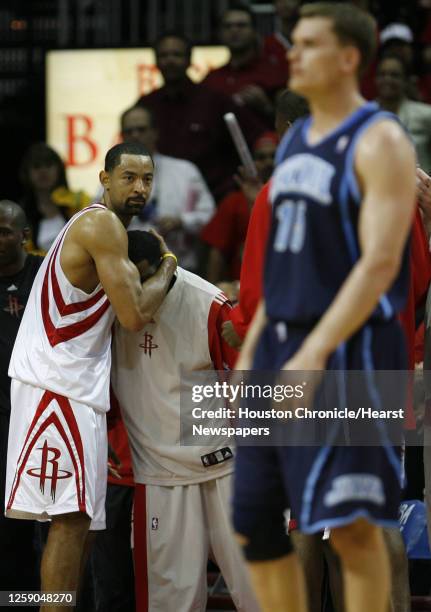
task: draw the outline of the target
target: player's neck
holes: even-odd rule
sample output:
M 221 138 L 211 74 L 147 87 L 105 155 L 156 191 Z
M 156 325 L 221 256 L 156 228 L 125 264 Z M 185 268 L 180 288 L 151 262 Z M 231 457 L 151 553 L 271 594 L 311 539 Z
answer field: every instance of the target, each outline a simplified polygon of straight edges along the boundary
M 115 210 L 114 209 L 111 202 L 110 198 L 107 192 L 105 190 L 101 203 L 105 205 L 108 209 L 115 213 L 118 218 L 123 225 L 127 229 L 130 224 L 132 219 L 131 215 L 122 214 Z
M 361 106 L 366 102 L 359 93 L 355 91 L 347 95 L 340 95 L 340 92 L 329 93 L 326 97 L 322 96 L 315 100 L 310 100 L 310 104 L 311 114 L 313 118 L 310 133 L 311 140 L 317 140 L 330 132 L 334 129 Z

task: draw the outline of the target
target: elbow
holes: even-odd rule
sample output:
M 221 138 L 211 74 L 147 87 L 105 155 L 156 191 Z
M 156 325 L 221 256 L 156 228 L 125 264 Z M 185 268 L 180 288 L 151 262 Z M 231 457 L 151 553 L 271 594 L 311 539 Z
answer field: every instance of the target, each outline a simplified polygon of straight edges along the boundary
M 368 283 L 373 285 L 379 295 L 384 294 L 394 281 L 400 269 L 401 263 L 401 258 L 388 255 L 377 258 L 371 262 L 364 261 L 364 270 Z

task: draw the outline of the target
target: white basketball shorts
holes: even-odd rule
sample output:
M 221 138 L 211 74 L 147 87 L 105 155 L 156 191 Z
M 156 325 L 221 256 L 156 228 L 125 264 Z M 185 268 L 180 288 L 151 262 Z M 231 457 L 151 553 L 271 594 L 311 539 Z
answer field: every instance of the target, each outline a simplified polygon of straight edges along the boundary
M 8 443 L 5 506 L 6 517 L 45 520 L 55 515 L 77 512 L 85 513 L 92 519 L 90 530 L 105 529 L 105 501 L 107 481 L 107 445 L 106 414 L 97 412 L 92 408 L 55 393 L 12 379 L 11 390 L 11 414 Z
M 259 612 L 259 607 L 255 599 L 243 557 L 234 536 L 230 521 L 230 504 L 232 475 L 228 474 L 199 484 L 167 486 L 135 484 L 133 537 L 135 568 L 136 612 L 170 611 L 181 612 L 204 612 L 207 608 L 207 562 L 210 552 L 220 568 L 237 610 L 241 612 Z

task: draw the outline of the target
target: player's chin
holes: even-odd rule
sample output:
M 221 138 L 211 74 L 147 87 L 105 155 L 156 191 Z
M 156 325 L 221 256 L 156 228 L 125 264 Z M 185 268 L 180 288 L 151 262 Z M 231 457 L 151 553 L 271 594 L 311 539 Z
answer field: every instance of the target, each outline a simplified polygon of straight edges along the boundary
M 138 215 L 144 207 L 144 205 L 136 203 L 137 204 L 129 203 L 128 203 L 125 208 L 125 212 L 128 214 L 133 215 Z
M 288 88 L 295 93 L 296 93 L 303 96 L 307 93 L 309 88 L 308 88 L 306 83 L 303 78 L 292 76 L 289 79 L 288 84 Z

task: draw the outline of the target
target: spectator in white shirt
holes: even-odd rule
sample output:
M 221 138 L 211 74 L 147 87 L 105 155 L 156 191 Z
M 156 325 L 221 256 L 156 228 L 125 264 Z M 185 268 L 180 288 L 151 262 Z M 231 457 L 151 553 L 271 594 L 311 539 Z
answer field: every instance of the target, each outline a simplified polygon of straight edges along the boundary
M 124 141 L 142 143 L 152 155 L 155 166 L 155 174 L 151 199 L 144 208 L 140 216 L 133 221 L 129 229 L 147 229 L 153 227 L 164 237 L 168 245 L 177 255 L 182 267 L 192 271 L 197 269 L 197 260 L 196 249 L 199 232 L 214 214 L 215 203 L 202 175 L 196 165 L 187 160 L 170 157 L 157 152 L 156 145 L 158 134 L 151 111 L 140 106 L 127 109 L 121 116 L 121 133 Z

